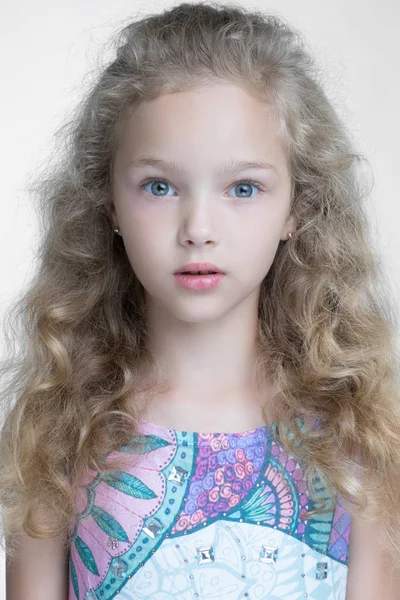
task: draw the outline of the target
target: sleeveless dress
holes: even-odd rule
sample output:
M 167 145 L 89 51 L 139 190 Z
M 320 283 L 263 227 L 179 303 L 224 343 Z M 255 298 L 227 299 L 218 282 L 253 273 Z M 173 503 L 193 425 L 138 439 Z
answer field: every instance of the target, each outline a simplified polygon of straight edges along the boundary
M 300 518 L 303 513 L 317 506 L 308 496 L 303 471 L 295 459 L 287 454 L 274 437 L 274 424 L 241 433 L 195 433 L 176 430 L 142 421 L 135 437 L 142 441 L 140 454 L 133 457 L 131 468 L 106 474 L 91 472 L 91 478 L 82 485 L 82 493 L 76 501 L 77 516 L 71 524 L 71 542 L 69 554 L 69 600 L 108 600 L 115 597 L 126 600 L 168 600 L 172 598 L 183 600 L 301 600 L 345 600 L 351 518 L 338 499 L 329 505 L 329 510 L 306 520 Z M 318 489 L 319 497 L 328 497 L 321 483 Z M 123 446 L 117 452 L 131 452 L 130 448 Z

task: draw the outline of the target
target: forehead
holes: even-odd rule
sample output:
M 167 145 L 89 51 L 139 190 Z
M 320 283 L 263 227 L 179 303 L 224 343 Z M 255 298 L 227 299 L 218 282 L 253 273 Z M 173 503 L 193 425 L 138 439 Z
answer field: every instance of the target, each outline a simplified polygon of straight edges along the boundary
M 233 161 L 246 160 L 283 165 L 286 161 L 277 121 L 274 111 L 267 101 L 243 88 L 230 83 L 218 83 L 189 90 L 160 95 L 155 99 L 143 101 L 131 111 L 122 126 L 117 155 L 122 162 L 138 160 L 143 157 L 162 156 L 167 162 L 175 162 L 175 170 L 186 170 L 185 165 L 216 167 L 219 173 L 232 171 Z
M 155 99 L 143 101 L 131 111 L 121 127 L 118 149 L 122 152 L 136 153 L 140 148 L 140 153 L 162 147 L 168 152 L 183 151 L 191 153 L 206 148 L 209 154 L 221 155 L 233 150 L 236 154 L 240 149 L 245 154 L 269 150 L 276 154 L 282 150 L 278 121 L 272 108 L 267 101 L 243 88 L 231 83 L 217 83 L 189 90 L 160 95 Z

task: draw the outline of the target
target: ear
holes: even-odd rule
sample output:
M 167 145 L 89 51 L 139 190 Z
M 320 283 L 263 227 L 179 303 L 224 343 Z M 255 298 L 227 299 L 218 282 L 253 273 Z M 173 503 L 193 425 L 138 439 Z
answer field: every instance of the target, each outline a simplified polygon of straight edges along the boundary
M 110 198 L 106 198 L 104 202 L 104 205 L 109 215 L 109 217 L 113 227 L 117 227 L 117 219 L 115 207 L 113 202 Z
M 282 230 L 280 239 L 284 241 L 288 240 L 288 234 L 289 232 L 293 233 L 296 231 L 297 227 L 297 222 L 294 216 L 295 215 L 290 214 L 287 218 L 284 225 Z

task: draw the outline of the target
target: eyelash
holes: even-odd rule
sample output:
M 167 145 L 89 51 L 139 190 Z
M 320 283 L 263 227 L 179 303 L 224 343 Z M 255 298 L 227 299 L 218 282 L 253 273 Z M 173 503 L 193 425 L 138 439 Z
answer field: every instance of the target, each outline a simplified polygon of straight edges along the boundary
M 259 192 L 265 192 L 265 189 L 259 184 L 248 178 L 245 178 L 238 181 L 231 186 L 232 187 L 239 184 L 240 183 L 246 183 L 252 185 L 257 188 Z M 140 189 L 144 189 L 145 187 L 148 183 L 157 181 L 159 182 L 161 181 L 165 183 L 169 183 L 166 180 L 158 178 L 149 178 L 145 180 L 139 185 Z M 246 199 L 246 198 L 247 197 L 241 198 L 237 197 L 237 199 Z M 251 197 L 247 199 L 253 198 Z

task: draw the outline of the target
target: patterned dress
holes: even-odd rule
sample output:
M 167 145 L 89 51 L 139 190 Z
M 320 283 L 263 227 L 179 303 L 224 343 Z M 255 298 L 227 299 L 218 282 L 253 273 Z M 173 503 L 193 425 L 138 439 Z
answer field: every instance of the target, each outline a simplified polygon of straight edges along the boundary
M 301 600 L 345 600 L 351 516 L 338 501 L 330 504 L 329 510 L 304 521 L 300 516 L 317 505 L 308 496 L 303 471 L 295 459 L 287 455 L 276 440 L 274 425 L 240 433 L 197 433 L 174 430 L 142 421 L 135 441 L 142 441 L 140 453 L 133 457 L 131 468 L 106 474 L 92 472 L 90 479 L 83 483 L 81 496 L 77 499 L 77 516 L 69 529 L 72 535 L 69 556 L 69 600 L 108 600 L 115 597 L 126 600 L 168 600 L 172 598 L 183 600 Z M 321 484 L 318 496 L 327 497 Z M 121 447 L 118 452 L 132 452 L 128 447 Z

